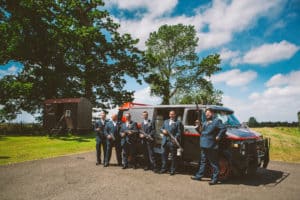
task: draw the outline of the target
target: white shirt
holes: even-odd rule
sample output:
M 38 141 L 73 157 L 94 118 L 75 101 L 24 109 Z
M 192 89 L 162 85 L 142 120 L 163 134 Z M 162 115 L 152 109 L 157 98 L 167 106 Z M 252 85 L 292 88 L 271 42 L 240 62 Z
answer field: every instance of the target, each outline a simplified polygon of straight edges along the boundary
M 173 124 L 174 122 L 175 124 L 174 120 L 170 119 L 169 121 L 169 125 Z

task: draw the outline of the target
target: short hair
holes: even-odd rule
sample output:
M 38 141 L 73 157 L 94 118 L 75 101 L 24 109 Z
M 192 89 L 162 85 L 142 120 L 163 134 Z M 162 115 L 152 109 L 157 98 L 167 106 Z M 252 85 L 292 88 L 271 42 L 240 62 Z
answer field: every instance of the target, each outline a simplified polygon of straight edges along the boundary
M 145 111 L 142 112 L 146 114 L 147 114 L 149 113 L 145 110 Z
M 129 113 L 125 113 L 125 117 L 127 114 L 127 116 L 131 116 L 131 113 L 127 112 Z
M 174 112 L 174 114 L 176 114 L 175 110 L 170 110 L 169 113 Z
M 214 113 L 214 110 L 211 108 L 207 108 L 206 107 L 205 112 L 210 111 L 212 113 Z

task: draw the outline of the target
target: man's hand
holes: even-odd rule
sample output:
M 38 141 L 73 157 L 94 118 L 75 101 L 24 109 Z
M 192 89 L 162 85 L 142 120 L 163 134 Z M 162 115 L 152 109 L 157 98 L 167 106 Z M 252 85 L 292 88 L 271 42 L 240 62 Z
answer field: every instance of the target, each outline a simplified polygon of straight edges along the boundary
M 125 137 L 126 133 L 122 132 L 121 135 L 121 137 Z
M 168 134 L 167 130 L 163 129 L 162 132 L 164 135 L 168 135 Z
M 220 139 L 219 137 L 216 137 L 216 138 L 217 143 Z
M 112 136 L 111 135 L 107 135 L 108 140 L 109 139 L 112 139 Z
M 139 134 L 139 135 L 140 138 L 144 138 L 145 137 L 144 134 Z

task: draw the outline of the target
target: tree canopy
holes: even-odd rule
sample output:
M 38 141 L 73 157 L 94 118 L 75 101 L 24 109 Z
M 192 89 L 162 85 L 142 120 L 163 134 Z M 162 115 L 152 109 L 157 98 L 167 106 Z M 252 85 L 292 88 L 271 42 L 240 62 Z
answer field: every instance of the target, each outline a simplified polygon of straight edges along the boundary
M 95 105 L 107 107 L 109 102 L 113 105 L 118 105 L 125 101 L 132 101 L 133 92 L 122 89 L 126 83 L 125 76 L 133 77 L 140 83 L 139 74 L 144 71 L 143 53 L 135 47 L 139 39 L 134 39 L 128 34 L 122 34 L 118 33 L 119 24 L 115 23 L 103 7 L 104 3 L 100 0 L 87 1 L 75 0 L 62 1 L 46 0 L 42 1 L 26 0 L 0 0 L 1 5 L 0 10 L 0 64 L 5 64 L 12 60 L 22 63 L 24 67 L 19 74 L 6 76 L 0 79 L 0 105 L 4 105 L 0 113 L 7 118 L 14 118 L 18 111 L 23 110 L 33 113 L 42 108 L 44 99 L 51 98 L 79 97 L 83 96 L 89 99 Z
M 208 56 L 200 60 L 196 53 L 196 49 L 198 40 L 194 26 L 179 24 L 177 25 L 163 25 L 156 31 L 151 33 L 146 43 L 147 49 L 145 53 L 146 61 L 147 59 L 149 73 L 145 74 L 145 81 L 150 84 L 152 95 L 162 97 L 162 104 L 179 103 L 190 103 L 217 104 L 221 104 L 221 91 L 215 90 L 208 78 L 213 74 L 221 69 L 219 66 L 220 62 L 220 58 L 218 54 Z

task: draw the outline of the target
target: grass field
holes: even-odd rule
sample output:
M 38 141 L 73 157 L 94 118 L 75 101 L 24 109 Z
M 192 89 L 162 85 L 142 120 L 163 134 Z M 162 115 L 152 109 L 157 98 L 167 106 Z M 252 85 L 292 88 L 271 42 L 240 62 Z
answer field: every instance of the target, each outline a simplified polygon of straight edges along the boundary
M 264 128 L 251 128 L 254 130 L 263 134 L 264 137 L 268 137 L 271 138 L 271 148 L 270 150 L 271 160 L 283 161 L 294 162 L 300 162 L 300 129 L 296 127 L 280 127 L 272 128 L 266 127 Z
M 95 148 L 95 137 L 92 133 L 88 135 L 80 136 L 73 136 L 71 135 L 58 137 L 40 136 L 8 136 L 0 135 L 0 165 L 19 162 L 38 159 L 47 158 L 63 155 L 82 152 L 94 150 Z
M 52 157 L 69 154 L 95 150 L 95 137 L 92 133 L 88 135 L 80 136 L 73 136 L 71 135 L 59 137 L 39 136 L 8 136 L 0 135 L 0 165 L 25 161 Z M 269 128 L 253 128 L 253 130 L 261 133 L 266 137 L 271 138 L 271 147 L 270 151 L 271 155 L 271 160 L 294 162 L 300 162 L 300 130 L 297 128 L 289 128 L 283 127 Z

